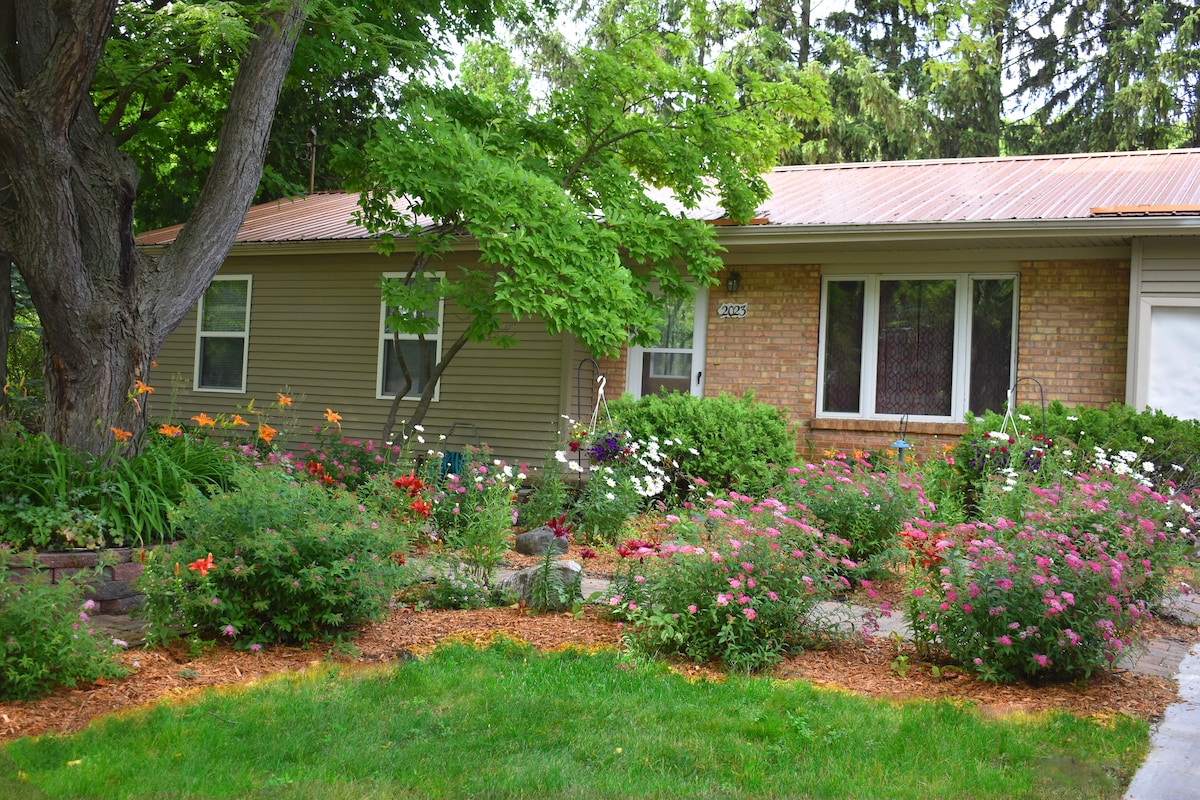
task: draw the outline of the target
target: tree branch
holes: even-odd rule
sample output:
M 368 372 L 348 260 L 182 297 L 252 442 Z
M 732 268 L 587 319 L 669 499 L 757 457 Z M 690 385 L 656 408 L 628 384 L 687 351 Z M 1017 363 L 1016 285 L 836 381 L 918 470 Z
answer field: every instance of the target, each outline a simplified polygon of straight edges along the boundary
M 73 0 L 55 4 L 57 29 L 54 33 L 43 62 L 28 84 L 31 96 L 47 98 L 53 100 L 42 110 L 50 124 L 50 129 L 66 139 L 80 104 L 86 98 L 107 39 L 115 12 L 116 0 Z

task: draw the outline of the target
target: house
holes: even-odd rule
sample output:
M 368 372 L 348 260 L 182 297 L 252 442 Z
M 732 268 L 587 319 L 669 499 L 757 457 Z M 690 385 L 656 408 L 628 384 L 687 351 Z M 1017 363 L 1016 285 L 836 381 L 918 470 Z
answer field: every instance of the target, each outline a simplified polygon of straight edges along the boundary
M 599 362 L 608 397 L 672 388 L 707 395 L 755 391 L 758 399 L 786 408 L 803 454 L 831 448 L 885 448 L 902 433 L 922 455 L 956 440 L 965 411 L 1000 408 L 1014 382 L 1018 401 L 1098 405 L 1121 401 L 1200 419 L 1200 150 L 1167 151 L 785 167 L 767 177 L 773 193 L 749 225 L 720 227 L 725 265 L 718 285 L 671 309 L 672 338 L 661 347 L 631 347 L 618 359 Z M 350 436 L 379 437 L 393 382 L 378 286 L 381 276 L 405 269 L 404 254 L 380 257 L 363 231 L 349 223 L 356 196 L 321 193 L 251 208 L 228 259 L 196 313 L 176 330 L 157 357 L 156 383 L 173 382 L 176 392 L 159 391 L 152 413 L 166 414 L 162 398 L 170 395 L 175 419 L 273 402 L 279 390 L 296 396 L 301 432 L 333 408 Z M 520 347 L 467 346 L 443 378 L 425 424 L 431 432 L 455 430 L 451 448 L 478 437 L 507 459 L 540 460 L 554 441 L 563 415 L 590 415 L 596 373 L 588 355 L 568 336 L 549 336 L 535 320 L 513 324 Z M 464 323 L 446 307 L 425 355 L 433 355 Z M 146 233 L 138 241 L 151 250 L 174 240 L 178 227 Z M 715 205 L 696 212 L 719 225 L 722 213 Z M 446 268 L 473 255 L 466 246 L 448 257 Z

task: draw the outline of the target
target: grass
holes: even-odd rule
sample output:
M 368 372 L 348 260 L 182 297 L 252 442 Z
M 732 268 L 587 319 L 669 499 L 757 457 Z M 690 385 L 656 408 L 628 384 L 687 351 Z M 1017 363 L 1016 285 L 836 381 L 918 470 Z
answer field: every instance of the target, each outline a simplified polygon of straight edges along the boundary
M 987 720 L 968 705 L 922 701 L 893 703 L 767 678 L 730 677 L 725 683 L 687 681 L 658 665 L 629 665 L 615 651 L 544 653 L 504 641 L 483 651 L 448 643 L 424 660 L 373 669 L 323 668 L 226 691 L 207 691 L 194 699 L 100 720 L 78 735 L 19 739 L 0 751 L 0 796 L 11 798 L 103 797 L 402 798 L 454 797 L 673 798 L 1116 798 L 1148 748 L 1147 724 L 1123 717 L 1096 722 L 1061 713 Z

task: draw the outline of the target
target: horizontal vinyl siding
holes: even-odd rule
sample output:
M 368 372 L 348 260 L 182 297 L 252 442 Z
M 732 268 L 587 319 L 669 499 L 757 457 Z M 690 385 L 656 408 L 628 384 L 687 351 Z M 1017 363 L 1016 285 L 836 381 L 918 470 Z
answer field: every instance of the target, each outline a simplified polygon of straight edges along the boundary
M 1175 239 L 1147 240 L 1143 241 L 1141 276 L 1141 294 L 1155 296 L 1171 295 L 1200 296 L 1200 237 L 1186 237 Z
M 392 400 L 375 398 L 379 340 L 379 279 L 382 273 L 402 270 L 404 262 L 368 254 L 319 256 L 250 256 L 230 258 L 221 273 L 254 275 L 246 394 L 192 392 L 196 332 L 194 311 L 169 338 L 158 355 L 154 378 L 157 383 L 151 414 L 158 419 L 186 420 L 197 413 L 235 413 L 253 400 L 256 410 L 271 410 L 267 422 L 285 432 L 292 444 L 311 440 L 313 425 L 323 425 L 326 407 L 342 415 L 342 431 L 350 437 L 378 439 Z M 432 404 L 424 422 L 430 445 L 455 422 L 472 423 L 496 456 L 510 460 L 541 461 L 556 429 L 561 401 L 563 337 L 549 337 L 539 319 L 510 323 L 505 330 L 522 342 L 508 351 L 489 344 L 468 344 L 455 358 L 441 382 L 440 399 Z M 466 319 L 447 306 L 444 314 L 443 353 L 465 327 Z M 286 427 L 275 404 L 280 390 L 295 398 Z M 449 443 L 452 450 L 475 438 L 468 428 L 461 426 Z M 402 402 L 397 419 L 404 420 L 415 406 L 415 399 Z

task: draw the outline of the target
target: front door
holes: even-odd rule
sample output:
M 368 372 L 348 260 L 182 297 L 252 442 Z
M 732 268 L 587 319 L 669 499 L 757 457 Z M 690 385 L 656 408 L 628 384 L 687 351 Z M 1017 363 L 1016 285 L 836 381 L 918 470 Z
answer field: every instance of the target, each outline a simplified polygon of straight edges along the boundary
M 660 329 L 659 341 L 652 347 L 630 347 L 627 381 L 628 391 L 636 397 L 659 392 L 679 391 L 702 397 L 704 358 L 704 340 L 707 312 L 707 288 L 697 289 L 693 298 L 669 298 L 666 303 L 664 321 Z

